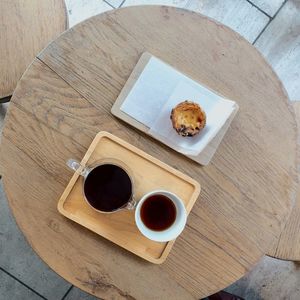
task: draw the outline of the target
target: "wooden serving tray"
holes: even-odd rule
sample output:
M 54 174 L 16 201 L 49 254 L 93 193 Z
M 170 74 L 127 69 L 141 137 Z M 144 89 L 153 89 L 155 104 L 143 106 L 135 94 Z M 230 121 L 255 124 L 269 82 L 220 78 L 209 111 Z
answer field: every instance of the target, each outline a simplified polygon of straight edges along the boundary
M 144 152 L 121 139 L 107 132 L 101 132 L 96 135 L 87 152 L 81 162 L 82 166 L 95 164 L 99 159 L 116 158 L 120 160 L 130 168 L 133 179 L 135 200 L 139 200 L 145 194 L 153 190 L 160 189 L 164 189 L 174 193 L 184 201 L 188 214 L 200 193 L 200 184 L 193 179 Z M 58 202 L 58 209 L 61 214 L 133 253 L 153 263 L 160 264 L 166 259 L 175 241 L 176 240 L 164 243 L 155 242 L 148 239 L 141 234 L 135 224 L 134 211 L 124 210 L 110 214 L 102 214 L 92 209 L 86 202 L 84 198 L 82 189 L 83 177 L 79 175 L 80 169 L 73 176 Z

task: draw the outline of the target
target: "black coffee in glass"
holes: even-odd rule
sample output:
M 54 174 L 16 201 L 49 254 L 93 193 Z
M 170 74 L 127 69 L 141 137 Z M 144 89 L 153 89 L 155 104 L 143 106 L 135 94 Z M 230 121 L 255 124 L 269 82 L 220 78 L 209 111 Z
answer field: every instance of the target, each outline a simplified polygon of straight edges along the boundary
M 126 205 L 132 196 L 132 183 L 130 178 L 126 171 L 122 168 L 116 165 L 107 163 L 100 165 L 91 170 L 87 176 L 84 183 L 84 193 L 87 200 L 95 209 L 105 212 L 111 212 L 116 210 Z

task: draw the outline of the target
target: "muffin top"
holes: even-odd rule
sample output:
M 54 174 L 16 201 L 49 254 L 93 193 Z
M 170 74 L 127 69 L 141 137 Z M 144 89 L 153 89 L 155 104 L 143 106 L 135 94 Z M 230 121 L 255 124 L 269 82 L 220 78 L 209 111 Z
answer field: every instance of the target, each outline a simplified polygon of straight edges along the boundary
M 193 136 L 197 134 L 205 127 L 206 123 L 206 115 L 204 111 L 200 106 L 200 105 L 191 101 L 186 100 L 182 102 L 177 105 L 172 109 L 170 119 L 171 117 L 173 127 L 177 132 L 180 135 L 184 137 L 189 136 Z

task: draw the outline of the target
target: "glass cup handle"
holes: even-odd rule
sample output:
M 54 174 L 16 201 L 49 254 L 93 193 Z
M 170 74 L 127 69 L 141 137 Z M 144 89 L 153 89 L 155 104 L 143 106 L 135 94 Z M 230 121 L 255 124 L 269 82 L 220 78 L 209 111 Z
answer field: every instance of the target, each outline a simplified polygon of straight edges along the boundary
M 86 167 L 81 166 L 81 164 L 77 161 L 73 159 L 69 159 L 67 162 L 67 166 L 71 169 L 75 171 L 75 172 L 79 172 L 79 174 L 85 177 L 88 173 L 90 170 Z
M 129 210 L 134 210 L 137 204 L 137 203 L 138 202 L 133 199 L 131 199 L 127 204 L 125 208 Z

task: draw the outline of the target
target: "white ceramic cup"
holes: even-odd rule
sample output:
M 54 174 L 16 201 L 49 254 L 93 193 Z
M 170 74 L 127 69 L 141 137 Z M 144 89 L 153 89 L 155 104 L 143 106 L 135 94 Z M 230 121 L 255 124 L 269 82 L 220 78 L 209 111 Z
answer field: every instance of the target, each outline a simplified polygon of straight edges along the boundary
M 144 195 L 138 203 L 136 207 L 135 214 L 135 221 L 138 228 L 143 235 L 149 239 L 159 242 L 165 242 L 173 240 L 180 235 L 184 228 L 186 223 L 187 217 L 187 213 L 183 201 L 179 197 L 172 193 L 164 190 L 156 190 L 151 192 Z M 169 198 L 174 204 L 176 208 L 176 218 L 174 222 L 171 226 L 166 229 L 162 231 L 157 231 L 149 229 L 143 222 L 141 218 L 141 209 L 142 205 L 149 197 L 155 195 L 163 195 Z

